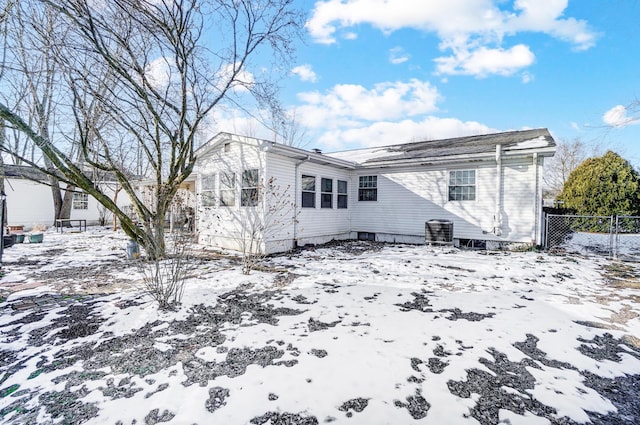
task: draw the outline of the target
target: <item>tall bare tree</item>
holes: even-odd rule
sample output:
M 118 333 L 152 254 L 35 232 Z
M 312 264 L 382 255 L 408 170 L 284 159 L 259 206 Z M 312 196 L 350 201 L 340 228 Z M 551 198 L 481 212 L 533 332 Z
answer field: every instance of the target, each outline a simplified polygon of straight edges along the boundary
M 545 164 L 544 181 L 547 193 L 551 196 L 555 197 L 561 192 L 571 172 L 577 168 L 587 157 L 587 147 L 583 141 L 577 138 L 571 141 L 560 141 L 557 145 L 555 156 L 550 160 L 549 164 Z
M 61 174 L 60 179 L 89 193 L 118 217 L 125 232 L 144 246 L 150 257 L 164 256 L 164 222 L 172 200 L 182 182 L 191 174 L 195 161 L 194 151 L 209 114 L 229 98 L 249 93 L 263 105 L 277 107 L 275 78 L 279 67 L 292 55 L 292 43 L 302 27 L 303 17 L 290 0 L 111 0 L 107 2 L 84 0 L 38 0 L 37 4 L 61 14 L 57 25 L 63 25 L 69 33 L 64 42 L 52 48 L 65 76 L 59 81 L 68 91 L 83 162 L 97 170 L 112 173 L 131 199 L 140 221 L 139 226 L 107 196 L 82 167 L 46 134 L 42 134 L 15 110 L 0 102 L 0 117 L 27 135 Z M 153 205 L 146 205 L 132 182 L 132 172 L 124 152 L 141 152 L 149 171 L 147 176 L 153 188 Z M 266 49 L 274 55 L 274 75 L 251 72 L 258 56 L 262 58 Z

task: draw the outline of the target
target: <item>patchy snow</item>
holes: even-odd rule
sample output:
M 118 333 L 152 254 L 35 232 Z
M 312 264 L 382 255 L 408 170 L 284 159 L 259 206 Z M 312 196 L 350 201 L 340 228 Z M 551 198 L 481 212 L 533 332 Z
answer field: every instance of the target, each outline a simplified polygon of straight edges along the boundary
M 239 262 L 197 246 L 199 257 L 192 262 L 183 303 L 177 312 L 161 312 L 143 292 L 138 269 L 125 259 L 126 236 L 93 228 L 87 233 L 59 235 L 48 231 L 42 244 L 20 244 L 6 250 L 0 290 L 8 298 L 0 304 L 0 419 L 4 423 L 161 423 L 295 424 L 338 423 L 388 424 L 403 423 L 459 424 L 640 423 L 637 389 L 640 384 L 640 286 L 636 266 L 611 262 L 603 258 L 537 253 L 480 252 L 406 245 L 382 245 L 357 242 L 310 249 L 265 260 L 265 271 L 242 276 Z
M 523 149 L 528 149 L 548 147 L 549 143 L 544 136 L 539 136 L 539 137 L 525 141 L 519 142 L 509 148 L 510 150 Z

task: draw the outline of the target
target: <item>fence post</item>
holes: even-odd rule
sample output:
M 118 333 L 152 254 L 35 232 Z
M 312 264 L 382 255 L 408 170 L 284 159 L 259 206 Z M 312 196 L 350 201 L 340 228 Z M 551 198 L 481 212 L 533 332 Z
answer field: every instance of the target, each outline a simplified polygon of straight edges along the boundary
M 614 215 L 610 216 L 609 236 L 610 250 L 610 258 L 615 258 L 616 252 L 615 254 L 614 239 Z
M 613 257 L 614 259 L 618 259 L 619 251 L 619 230 L 620 220 L 619 222 L 620 216 L 616 215 L 615 235 L 614 236 L 614 249 L 613 247 L 614 252 Z
M 548 243 L 549 237 L 549 214 L 545 214 L 545 226 L 544 245 L 544 249 L 547 250 L 549 249 Z

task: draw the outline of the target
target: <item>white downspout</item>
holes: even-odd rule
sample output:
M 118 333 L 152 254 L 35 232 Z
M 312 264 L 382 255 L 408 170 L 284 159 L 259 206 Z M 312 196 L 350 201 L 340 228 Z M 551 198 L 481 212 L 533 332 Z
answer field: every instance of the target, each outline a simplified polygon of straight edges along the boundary
M 540 243 L 541 236 L 540 232 L 541 226 L 540 227 L 541 221 L 542 213 L 541 209 L 542 187 L 540 183 L 540 173 L 538 161 L 538 154 L 536 151 L 533 155 L 533 165 L 535 169 L 535 187 L 534 214 L 535 220 L 533 232 L 532 237 L 532 244 Z
M 502 152 L 501 145 L 497 143 L 496 148 L 496 199 L 494 219 L 494 227 L 493 232 L 497 237 L 502 235 L 502 176 Z

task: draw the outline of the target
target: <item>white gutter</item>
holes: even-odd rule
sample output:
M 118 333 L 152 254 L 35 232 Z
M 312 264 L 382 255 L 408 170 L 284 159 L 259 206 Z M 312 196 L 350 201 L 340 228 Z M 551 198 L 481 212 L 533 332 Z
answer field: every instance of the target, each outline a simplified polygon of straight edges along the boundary
M 494 217 L 494 222 L 493 233 L 497 236 L 502 236 L 502 211 L 503 207 L 502 202 L 502 185 L 503 187 L 502 178 L 502 147 L 499 143 L 496 146 L 495 159 L 496 157 L 496 201 Z

